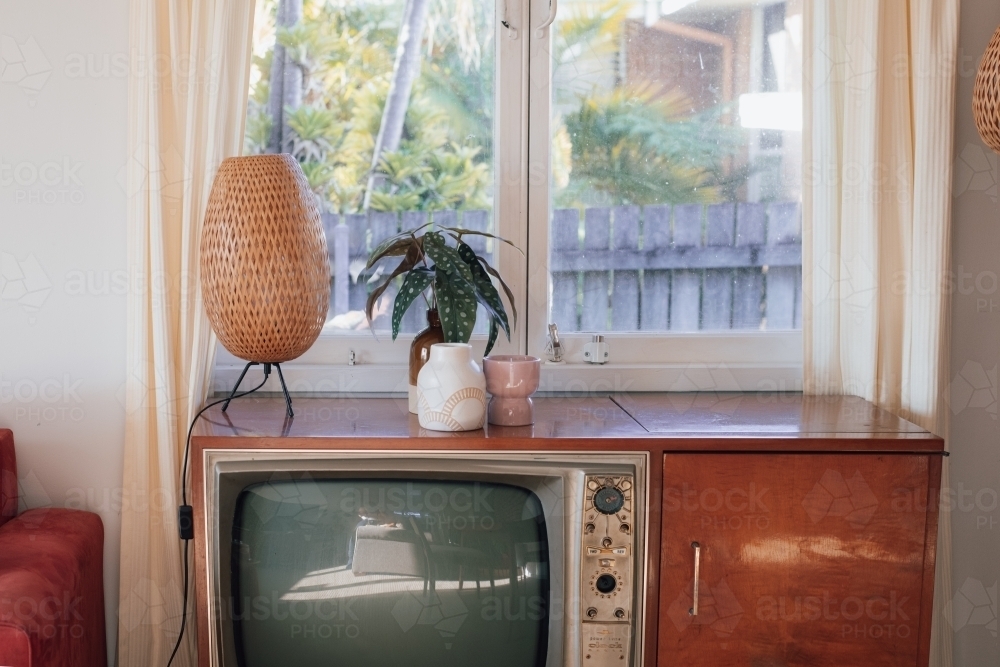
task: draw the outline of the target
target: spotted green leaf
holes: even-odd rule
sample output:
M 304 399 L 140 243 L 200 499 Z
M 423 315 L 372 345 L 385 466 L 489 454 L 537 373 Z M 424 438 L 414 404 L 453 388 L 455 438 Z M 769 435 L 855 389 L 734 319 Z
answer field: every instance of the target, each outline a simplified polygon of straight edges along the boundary
M 473 278 L 470 268 L 462 259 L 457 250 L 447 245 L 444 236 L 436 232 L 427 232 L 423 237 L 423 250 L 434 262 L 436 271 L 445 275 L 454 280 L 460 280 L 473 285 Z
M 513 292 L 503 279 L 497 270 L 491 266 L 483 257 L 476 257 L 488 274 L 496 278 L 507 297 L 511 310 L 511 317 L 510 317 L 512 328 L 516 328 L 517 312 Z
M 400 275 L 413 269 L 416 265 L 420 258 L 420 251 L 419 247 L 415 245 L 411 245 L 406 254 L 398 265 L 382 284 L 373 290 L 369 295 L 366 304 L 365 312 L 369 322 L 373 319 L 373 315 L 375 304 L 391 283 L 393 279 Z
M 496 318 L 490 317 L 489 335 L 485 351 L 484 356 L 489 355 L 498 337 L 499 331 L 499 327 Z
M 438 312 L 446 342 L 459 343 L 468 343 L 475 324 L 477 302 L 473 286 L 463 279 L 457 279 L 453 273 L 446 272 L 441 265 L 436 263 L 434 285 Z
M 496 322 L 503 330 L 510 341 L 510 329 L 506 312 L 498 292 L 489 276 L 480 263 L 473 249 L 463 242 L 459 241 L 458 246 L 458 253 L 462 260 L 469 266 L 473 279 L 477 299 L 484 307 L 492 320 Z
M 392 317 L 392 335 L 393 341 L 397 338 L 402 319 L 405 313 L 414 300 L 430 285 L 434 278 L 435 271 L 422 267 L 417 267 L 407 274 L 395 299 Z

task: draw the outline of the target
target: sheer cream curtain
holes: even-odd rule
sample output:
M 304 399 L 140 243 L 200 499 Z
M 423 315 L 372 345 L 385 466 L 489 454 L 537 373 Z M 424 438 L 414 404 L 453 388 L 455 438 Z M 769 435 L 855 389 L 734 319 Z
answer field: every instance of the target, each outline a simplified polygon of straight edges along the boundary
M 805 35 L 812 60 L 805 69 L 804 224 L 804 380 L 807 393 L 860 395 L 938 434 L 946 434 L 947 339 L 951 169 L 959 0 L 805 0 Z M 938 566 L 931 665 L 952 665 L 951 636 L 940 610 L 950 595 L 951 543 L 949 518 L 942 514 L 938 542 Z M 947 485 L 947 458 L 943 483 Z
M 178 636 L 181 612 L 183 544 L 178 539 L 176 518 L 182 451 L 189 421 L 207 395 L 215 341 L 198 294 L 198 254 L 200 230 L 213 175 L 223 159 L 241 152 L 250 62 L 254 0 L 131 0 L 130 9 L 129 161 L 125 174 L 128 191 L 128 262 L 133 283 L 128 299 L 128 377 L 126 385 L 126 442 L 124 466 L 118 659 L 120 665 L 164 665 Z M 174 665 L 196 665 L 193 621 Z

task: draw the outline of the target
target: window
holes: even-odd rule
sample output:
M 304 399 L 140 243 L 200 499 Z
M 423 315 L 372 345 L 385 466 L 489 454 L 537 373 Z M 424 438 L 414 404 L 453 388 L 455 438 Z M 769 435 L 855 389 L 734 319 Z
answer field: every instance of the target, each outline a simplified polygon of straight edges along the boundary
M 333 281 L 329 321 L 317 346 L 288 370 L 294 390 L 391 391 L 405 388 L 405 376 L 384 372 L 386 366 L 405 366 L 410 336 L 422 327 L 423 309 L 411 308 L 398 341 L 391 342 L 385 315 L 393 290 L 377 309 L 373 336 L 362 311 L 369 289 L 361 270 L 369 250 L 388 235 L 429 222 L 491 231 L 511 240 L 525 253 L 479 241 L 514 289 L 519 318 L 512 340 L 496 350 L 544 355 L 550 321 L 560 328 L 567 363 L 546 368 L 545 389 L 634 389 L 759 388 L 762 377 L 794 389 L 801 367 L 801 0 L 762 2 L 743 0 L 468 0 L 273 0 L 259 4 L 245 152 L 293 152 L 324 205 Z M 610 364 L 584 364 L 583 348 L 595 333 L 604 335 L 610 346 Z M 237 360 L 221 355 L 222 381 Z M 328 371 L 352 359 L 357 365 L 340 374 Z M 486 340 L 482 316 L 473 343 Z

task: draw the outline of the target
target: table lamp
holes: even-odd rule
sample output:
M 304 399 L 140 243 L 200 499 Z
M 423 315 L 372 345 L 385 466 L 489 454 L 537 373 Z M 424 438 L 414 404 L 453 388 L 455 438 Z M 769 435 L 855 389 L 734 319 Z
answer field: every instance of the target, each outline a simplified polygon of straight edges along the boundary
M 248 361 L 223 408 L 224 412 L 251 366 L 263 364 L 266 379 L 273 364 L 279 376 L 289 418 L 294 415 L 280 364 L 300 356 L 314 343 L 326 322 L 331 288 L 328 252 L 318 201 L 297 161 L 288 153 L 227 158 L 220 167 L 211 190 L 201 238 L 200 257 L 201 285 L 208 318 L 221 343 L 231 354 Z

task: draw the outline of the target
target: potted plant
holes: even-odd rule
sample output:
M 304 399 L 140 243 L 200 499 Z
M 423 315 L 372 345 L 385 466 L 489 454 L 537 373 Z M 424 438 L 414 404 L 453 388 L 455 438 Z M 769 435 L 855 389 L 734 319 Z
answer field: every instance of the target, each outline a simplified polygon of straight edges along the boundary
M 376 304 L 393 281 L 401 275 L 403 280 L 394 301 L 391 319 L 392 339 L 396 340 L 404 314 L 421 297 L 427 305 L 428 328 L 418 334 L 411 346 L 409 371 L 410 411 L 417 413 L 417 382 L 420 370 L 429 359 L 431 345 L 438 343 L 468 344 L 476 322 L 477 305 L 481 304 L 490 320 L 488 339 L 485 354 L 489 354 L 502 330 L 509 341 L 511 331 L 516 325 L 517 314 L 512 291 L 495 268 L 464 241 L 463 237 L 471 235 L 487 237 L 517 247 L 505 239 L 485 232 L 452 227 L 432 227 L 430 223 L 412 230 L 398 234 L 383 241 L 371 253 L 364 271 L 369 271 L 381 260 L 388 257 L 401 257 L 399 264 L 369 295 L 366 305 L 366 316 L 371 323 Z M 494 277 L 505 294 L 512 313 L 509 317 L 494 281 Z

